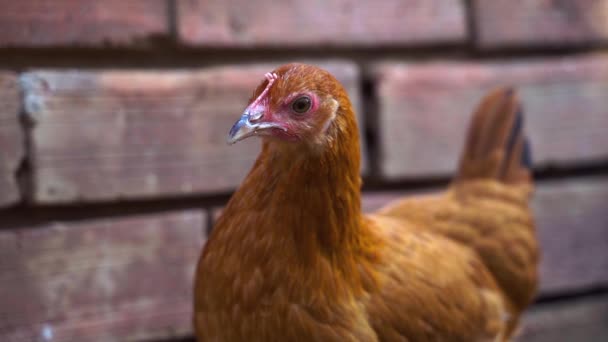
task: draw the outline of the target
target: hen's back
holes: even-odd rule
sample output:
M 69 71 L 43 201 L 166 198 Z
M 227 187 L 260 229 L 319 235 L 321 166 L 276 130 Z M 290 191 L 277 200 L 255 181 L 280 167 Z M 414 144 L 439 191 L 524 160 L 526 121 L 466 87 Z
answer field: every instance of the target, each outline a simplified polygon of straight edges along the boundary
M 538 249 L 532 216 L 529 206 L 529 199 L 532 188 L 529 153 L 523 132 L 521 108 L 512 90 L 497 90 L 486 97 L 479 106 L 473 118 L 457 176 L 447 191 L 440 195 L 405 198 L 389 205 L 376 213 L 403 223 L 406 236 L 414 233 L 446 240 L 472 253 L 466 260 L 478 260 L 481 264 L 474 267 L 481 273 L 488 273 L 504 300 L 506 329 L 505 336 L 510 335 L 517 324 L 518 317 L 533 299 L 537 284 Z M 464 258 L 451 247 L 433 257 L 457 260 Z M 438 275 L 438 271 L 428 275 L 430 280 Z M 454 272 L 459 271 L 454 261 Z

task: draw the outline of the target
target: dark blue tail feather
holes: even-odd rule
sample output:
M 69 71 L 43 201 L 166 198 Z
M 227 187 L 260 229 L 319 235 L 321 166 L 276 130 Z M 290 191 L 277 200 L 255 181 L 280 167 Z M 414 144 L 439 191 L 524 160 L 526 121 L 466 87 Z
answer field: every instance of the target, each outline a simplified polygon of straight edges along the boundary
M 507 145 L 507 160 L 511 159 L 514 148 L 519 136 L 521 135 L 524 123 L 524 119 L 522 106 L 520 105 L 517 110 L 515 121 L 510 133 Z M 521 160 L 521 165 L 529 169 L 533 168 L 532 167 L 532 159 L 530 145 L 528 139 L 524 137 L 524 144 L 520 160 Z

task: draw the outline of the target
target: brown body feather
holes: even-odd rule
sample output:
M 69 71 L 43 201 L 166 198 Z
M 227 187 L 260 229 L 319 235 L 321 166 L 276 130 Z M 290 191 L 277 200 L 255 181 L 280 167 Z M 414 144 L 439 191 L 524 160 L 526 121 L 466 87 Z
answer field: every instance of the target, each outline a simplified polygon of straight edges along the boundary
M 327 130 L 323 148 L 267 140 L 252 170 L 229 202 L 204 248 L 197 268 L 194 323 L 199 341 L 500 341 L 508 338 L 516 326 L 518 317 L 532 299 L 536 285 L 537 250 L 528 202 L 531 184 L 527 169 L 518 162 L 523 149 L 521 130 L 513 135 L 518 106 L 516 98 L 509 91 L 497 91 L 486 98 L 474 118 L 458 175 L 446 193 L 435 196 L 405 198 L 367 217 L 360 210 L 359 147 L 357 129 L 351 105 L 343 89 L 334 78 L 322 73 L 328 85 L 319 85 L 319 79 L 303 77 L 301 87 L 309 87 L 338 101 L 337 113 Z M 273 96 L 282 96 L 280 82 Z M 285 70 L 279 69 L 278 74 L 286 79 Z M 256 94 L 265 89 L 262 83 Z

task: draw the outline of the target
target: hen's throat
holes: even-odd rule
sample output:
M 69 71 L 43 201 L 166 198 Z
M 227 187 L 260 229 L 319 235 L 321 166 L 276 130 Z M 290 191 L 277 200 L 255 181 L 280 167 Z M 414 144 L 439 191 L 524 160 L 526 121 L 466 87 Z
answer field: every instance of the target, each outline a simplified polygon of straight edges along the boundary
M 285 248 L 292 247 L 302 259 L 321 253 L 336 259 L 345 251 L 352 250 L 355 244 L 359 243 L 361 226 L 359 156 L 359 144 L 334 144 L 329 148 L 320 151 L 298 150 L 285 150 L 285 145 L 277 145 L 273 142 L 265 142 L 263 150 L 250 173 L 230 201 L 226 209 L 226 217 L 243 217 L 239 227 L 232 227 L 246 234 L 255 234 L 257 240 L 271 240 Z M 217 226 L 230 225 L 227 221 L 225 225 L 220 221 Z

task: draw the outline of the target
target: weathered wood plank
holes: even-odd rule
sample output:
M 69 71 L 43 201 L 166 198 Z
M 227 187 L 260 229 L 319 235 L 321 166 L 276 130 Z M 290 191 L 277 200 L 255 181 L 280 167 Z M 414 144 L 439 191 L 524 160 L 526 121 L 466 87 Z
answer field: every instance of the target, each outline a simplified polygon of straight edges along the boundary
M 253 2 L 246 0 L 186 0 L 177 2 L 179 37 L 185 44 L 207 46 L 285 46 L 318 45 L 337 46 L 423 45 L 464 42 L 467 37 L 464 2 L 453 0 L 387 0 L 380 2 L 364 2 L 352 0 L 334 0 L 314 2 L 300 0 L 285 2 L 279 2 L 267 0 Z
M 608 200 L 608 177 L 591 177 L 587 179 L 575 179 L 564 181 L 543 182 L 538 184 L 532 204 L 537 224 L 537 233 L 541 247 L 540 292 L 544 294 L 553 294 L 603 286 L 608 286 L 608 215 L 606 204 Z M 376 192 L 363 196 L 363 207 L 365 211 L 372 211 L 404 195 L 413 195 L 413 193 L 385 192 Z
M 169 19 L 167 15 L 168 5 L 166 0 L 132 0 L 128 1 L 114 0 L 97 1 L 91 0 L 59 0 L 49 1 L 21 0 L 19 1 L 2 1 L 0 13 L 0 46 L 37 47 L 43 47 L 57 45 L 74 45 L 101 46 L 106 44 L 123 45 L 140 42 L 152 37 L 169 34 Z
M 259 142 L 253 139 L 231 147 L 226 144 L 227 132 L 244 108 L 254 88 L 273 65 L 219 67 L 199 70 L 146 72 L 140 71 L 33 71 L 22 76 L 24 87 L 26 112 L 34 123 L 31 139 L 33 153 L 31 157 L 34 186 L 33 201 L 37 203 L 54 203 L 80 201 L 101 201 L 125 198 L 139 198 L 230 191 L 240 183 L 255 159 L 259 150 Z M 327 62 L 319 64 L 336 75 L 347 88 L 355 105 L 359 107 L 358 70 L 353 64 L 340 62 Z
M 464 141 L 465 133 L 474 108 L 485 93 L 496 86 L 514 85 L 521 96 L 524 108 L 527 134 L 531 142 L 534 162 L 537 166 L 558 165 L 565 166 L 608 159 L 608 96 L 608 55 L 588 55 L 586 56 L 512 62 L 478 63 L 469 62 L 397 63 L 386 63 L 379 66 L 375 70 L 380 106 L 378 136 L 380 152 L 379 168 L 382 175 L 391 179 L 447 175 L 454 172 Z
M 190 332 L 192 296 L 191 291 L 195 263 L 204 242 L 205 217 L 203 212 L 192 210 L 119 218 L 89 220 L 77 222 L 58 222 L 35 227 L 0 231 L 0 341 L 114 341 L 165 338 Z
M 20 101 L 20 94 L 16 75 L 10 72 L 0 71 L 0 207 L 6 206 L 16 203 L 20 198 L 19 190 L 17 185 L 16 172 L 24 154 L 24 141 L 22 128 L 19 121 Z
M 551 46 L 552 47 L 560 47 L 593 43 L 602 43 L 608 41 L 608 0 L 568 0 L 564 1 L 510 0 L 496 0 L 490 1 L 474 0 L 473 3 L 477 42 L 477 45 L 483 48 Z
M 574 300 L 570 300 L 557 303 L 538 305 L 534 307 L 528 312 L 524 314 L 521 331 L 516 336 L 515 341 L 524 342 L 545 342 L 568 341 L 600 342 L 608 340 L 608 298 L 605 294 L 596 297 Z

